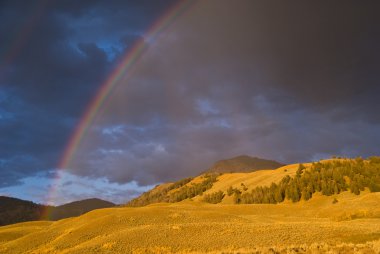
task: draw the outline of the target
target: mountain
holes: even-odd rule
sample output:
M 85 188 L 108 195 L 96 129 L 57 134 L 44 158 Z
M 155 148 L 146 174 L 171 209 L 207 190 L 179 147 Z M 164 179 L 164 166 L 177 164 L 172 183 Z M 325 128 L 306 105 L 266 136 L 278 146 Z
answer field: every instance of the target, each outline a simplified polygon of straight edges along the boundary
M 116 206 L 115 204 L 107 201 L 95 198 L 91 198 L 93 199 L 87 199 L 79 201 L 76 201 L 59 206 L 53 208 L 50 215 L 50 219 L 53 220 L 57 220 L 65 218 L 78 216 L 93 210 L 103 208 L 108 208 Z
M 22 222 L 40 220 L 45 210 L 49 209 L 49 220 L 57 220 L 70 217 L 78 216 L 93 210 L 101 208 L 115 207 L 113 203 L 96 198 L 77 201 L 59 206 L 49 206 L 38 204 L 28 201 L 10 197 L 0 196 L 0 226 Z
M 78 217 L 53 222 L 45 221 L 21 223 L 0 228 L 0 253 L 14 254 L 23 253 L 196 253 L 380 253 L 380 156 L 367 159 L 332 159 L 309 163 L 287 165 L 273 170 L 260 170 L 252 172 L 215 174 L 210 173 L 156 186 L 153 190 L 142 195 L 133 205 L 137 206 L 149 204 L 143 207 L 121 207 L 95 210 Z
M 46 206 L 34 203 L 33 202 L 10 197 L 0 196 L 0 226 L 21 222 L 37 220 L 40 218 Z
M 285 165 L 272 160 L 268 160 L 255 157 L 251 157 L 246 155 L 241 155 L 243 156 L 239 156 L 229 159 L 217 161 L 214 165 L 203 173 L 226 173 L 247 172 L 251 172 L 259 170 L 268 169 L 275 169 Z

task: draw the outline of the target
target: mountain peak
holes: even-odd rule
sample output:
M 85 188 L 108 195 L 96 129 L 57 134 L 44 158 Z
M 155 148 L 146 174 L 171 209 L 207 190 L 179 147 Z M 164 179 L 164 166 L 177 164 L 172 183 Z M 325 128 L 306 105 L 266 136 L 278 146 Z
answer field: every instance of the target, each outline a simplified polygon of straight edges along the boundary
M 284 165 L 273 160 L 262 159 L 257 157 L 253 157 L 246 155 L 241 155 L 229 159 L 221 160 L 216 162 L 212 167 L 205 171 L 205 173 L 224 173 L 247 172 L 251 172 L 264 169 L 275 169 Z

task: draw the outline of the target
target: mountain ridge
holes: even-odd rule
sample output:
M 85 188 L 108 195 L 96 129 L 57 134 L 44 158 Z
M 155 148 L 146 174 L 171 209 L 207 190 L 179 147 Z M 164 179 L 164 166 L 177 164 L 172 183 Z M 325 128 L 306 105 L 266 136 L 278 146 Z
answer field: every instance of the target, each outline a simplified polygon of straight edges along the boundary
M 246 155 L 241 155 L 234 157 L 228 159 L 220 160 L 214 163 L 215 164 L 202 173 L 236 173 L 251 172 L 259 170 L 268 169 L 275 169 L 285 165 L 273 160 L 264 159 L 257 157 L 253 157 Z
M 93 198 L 76 201 L 68 203 L 58 206 L 51 206 L 42 204 L 38 204 L 31 201 L 5 196 L 0 196 L 0 226 L 2 226 L 21 222 L 34 221 L 40 220 L 47 209 L 49 210 L 49 218 L 42 218 L 49 220 L 54 220 L 53 221 L 65 218 L 78 216 L 88 212 L 96 209 L 112 207 L 116 206 L 114 203 L 103 200 L 97 198 Z

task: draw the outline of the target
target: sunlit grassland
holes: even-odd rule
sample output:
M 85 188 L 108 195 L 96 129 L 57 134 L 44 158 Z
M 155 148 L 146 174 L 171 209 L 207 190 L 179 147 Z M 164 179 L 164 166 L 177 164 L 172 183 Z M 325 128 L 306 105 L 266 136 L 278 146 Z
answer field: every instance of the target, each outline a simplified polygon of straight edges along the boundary
M 140 207 L 123 207 L 95 210 L 79 217 L 66 219 L 55 222 L 32 222 L 0 227 L 0 253 L 369 253 L 380 253 L 380 192 L 371 192 L 367 186 L 357 195 L 348 190 L 337 194 L 323 195 L 319 192 L 314 192 L 310 200 L 301 199 L 294 203 L 286 198 L 284 202 L 273 204 L 234 204 L 232 196 L 225 195 L 221 203 L 215 205 L 202 202 L 206 195 L 220 191 L 226 194 L 231 186 L 248 193 L 257 186 L 267 186 L 273 183 L 277 183 L 286 176 L 295 177 L 300 164 L 292 164 L 273 170 L 262 170 L 250 173 L 230 173 L 218 175 L 212 186 L 199 195 L 178 203 L 158 203 Z M 151 192 L 168 194 L 185 193 L 206 180 L 206 176 L 199 176 L 182 183 L 176 182 L 177 188 L 170 189 L 171 184 L 165 184 L 157 187 Z M 309 169 L 311 164 L 303 164 Z
M 156 204 L 145 207 L 127 207 L 96 210 L 82 216 L 54 222 L 33 222 L 17 224 L 0 228 L 0 253 L 170 253 L 174 252 L 191 253 L 220 252 L 235 253 L 292 253 L 297 251 L 303 253 L 322 253 L 330 251 L 334 253 L 380 253 L 380 193 L 365 192 L 358 196 L 345 191 L 338 195 L 330 196 L 315 195 L 311 200 L 295 203 L 238 205 L 220 204 L 214 205 L 191 201 L 172 204 Z M 331 203 L 334 197 L 339 201 L 335 204 Z

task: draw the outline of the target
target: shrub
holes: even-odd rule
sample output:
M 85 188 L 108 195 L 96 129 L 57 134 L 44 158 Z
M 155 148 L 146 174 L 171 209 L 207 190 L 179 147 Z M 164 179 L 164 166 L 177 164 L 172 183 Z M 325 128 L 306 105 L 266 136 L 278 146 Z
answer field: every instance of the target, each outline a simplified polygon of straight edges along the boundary
M 220 203 L 223 199 L 225 195 L 222 191 L 217 191 L 219 192 L 215 192 L 210 194 L 206 194 L 203 199 L 203 201 L 214 204 Z

